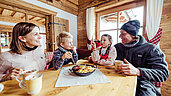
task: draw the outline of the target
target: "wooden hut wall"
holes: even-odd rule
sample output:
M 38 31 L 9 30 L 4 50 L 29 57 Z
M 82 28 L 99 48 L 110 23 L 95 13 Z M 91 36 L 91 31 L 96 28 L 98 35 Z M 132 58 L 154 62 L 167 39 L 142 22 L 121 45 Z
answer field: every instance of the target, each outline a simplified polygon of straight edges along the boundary
M 163 6 L 163 10 L 162 14 L 161 23 L 160 25 L 163 30 L 162 33 L 163 31 L 160 43 L 160 47 L 165 54 L 166 56 L 166 61 L 168 62 L 169 66 L 170 74 L 171 72 L 171 58 L 170 60 L 171 56 L 171 37 L 170 39 L 171 35 L 171 0 L 164 0 Z M 161 93 L 162 91 L 162 96 L 171 96 L 171 90 L 170 92 L 171 88 L 170 89 L 171 85 L 171 75 L 167 81 L 163 83 Z

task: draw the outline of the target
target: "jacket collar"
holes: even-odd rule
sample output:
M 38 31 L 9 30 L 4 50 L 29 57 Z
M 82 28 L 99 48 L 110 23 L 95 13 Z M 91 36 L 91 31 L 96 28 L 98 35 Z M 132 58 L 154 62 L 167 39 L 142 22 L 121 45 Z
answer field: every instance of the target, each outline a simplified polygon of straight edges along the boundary
M 147 42 L 143 36 L 139 35 L 138 34 L 139 38 L 139 42 L 134 46 L 139 46 L 145 43 L 147 43 Z
M 65 49 L 61 46 L 58 47 L 60 51 L 64 53 L 68 51 L 70 51 L 72 54 L 72 50 L 67 50 Z
M 147 42 L 143 36 L 139 35 L 138 36 L 138 40 L 136 41 L 131 42 L 133 43 L 127 44 L 123 44 L 123 46 L 128 47 L 132 47 L 139 46 L 145 43 L 147 43 Z

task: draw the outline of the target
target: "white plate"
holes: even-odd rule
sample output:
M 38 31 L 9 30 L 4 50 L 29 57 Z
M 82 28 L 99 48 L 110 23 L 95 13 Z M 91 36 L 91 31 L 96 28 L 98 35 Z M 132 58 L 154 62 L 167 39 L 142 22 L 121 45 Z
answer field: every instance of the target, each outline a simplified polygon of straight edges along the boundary
M 0 94 L 1 92 L 4 88 L 4 85 L 2 84 L 0 84 Z

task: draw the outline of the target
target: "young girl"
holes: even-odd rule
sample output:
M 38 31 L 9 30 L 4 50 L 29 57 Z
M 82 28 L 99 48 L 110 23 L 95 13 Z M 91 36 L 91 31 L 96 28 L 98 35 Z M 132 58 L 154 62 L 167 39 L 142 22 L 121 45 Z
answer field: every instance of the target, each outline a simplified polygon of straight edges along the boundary
M 53 63 L 53 68 L 57 70 L 58 69 L 63 65 L 65 65 L 69 63 L 70 62 L 76 63 L 78 59 L 78 56 L 76 52 L 76 48 L 77 47 L 73 46 L 73 37 L 70 33 L 66 32 L 63 32 L 59 34 L 56 38 L 58 49 L 55 50 L 53 54 L 52 65 Z
M 91 53 L 92 61 L 101 65 L 109 65 L 107 66 L 113 65 L 117 55 L 115 47 L 110 46 L 112 45 L 112 38 L 111 36 L 107 34 L 103 34 L 101 37 L 101 42 L 100 40 L 101 46 L 102 47 L 97 49 L 96 46 L 97 45 L 93 42 L 92 41 L 92 45 L 94 48 L 93 52 Z

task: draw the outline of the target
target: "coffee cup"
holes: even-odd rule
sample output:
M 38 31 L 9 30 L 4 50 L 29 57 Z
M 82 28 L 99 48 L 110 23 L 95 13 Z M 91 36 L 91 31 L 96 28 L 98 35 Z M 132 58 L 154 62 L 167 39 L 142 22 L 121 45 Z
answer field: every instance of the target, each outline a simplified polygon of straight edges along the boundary
M 26 88 L 24 89 L 26 89 L 28 94 L 36 94 L 40 92 L 42 88 L 42 78 L 43 74 L 41 73 L 38 73 L 30 75 L 25 78 L 26 84 Z
M 26 86 L 25 77 L 28 76 L 32 74 L 34 74 L 38 71 L 34 70 L 30 71 L 26 70 L 28 71 L 23 71 L 21 74 L 16 77 L 16 80 L 20 83 L 21 81 L 21 85 L 25 87 L 26 87 L 25 84 Z
M 35 74 L 31 74 L 25 77 L 24 79 L 24 83 L 23 84 L 23 80 L 19 82 L 19 86 L 27 91 L 28 94 L 36 94 L 40 92 L 42 88 L 42 78 L 43 74 L 41 73 L 33 73 Z
M 123 61 L 119 60 L 115 60 L 115 69 L 117 72 L 118 66 L 118 65 L 123 64 Z
M 2 84 L 0 84 L 0 94 L 1 92 L 4 88 L 4 85 Z

